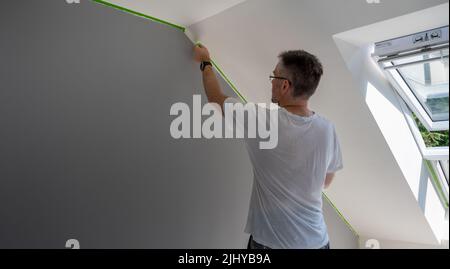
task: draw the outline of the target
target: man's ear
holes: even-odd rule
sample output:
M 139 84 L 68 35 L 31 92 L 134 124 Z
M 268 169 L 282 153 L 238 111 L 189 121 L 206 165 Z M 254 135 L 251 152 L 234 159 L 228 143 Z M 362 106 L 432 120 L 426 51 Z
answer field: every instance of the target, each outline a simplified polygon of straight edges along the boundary
M 291 94 L 290 93 L 290 88 L 291 90 L 290 83 L 288 81 L 284 80 L 283 83 L 281 90 L 283 95 Z

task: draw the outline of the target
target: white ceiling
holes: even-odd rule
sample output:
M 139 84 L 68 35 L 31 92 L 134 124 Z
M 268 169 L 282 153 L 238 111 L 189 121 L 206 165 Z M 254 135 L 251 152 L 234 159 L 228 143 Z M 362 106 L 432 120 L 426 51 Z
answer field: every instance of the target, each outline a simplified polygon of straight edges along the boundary
M 160 19 L 182 26 L 187 27 L 219 13 L 247 0 L 105 0 L 108 2 Z

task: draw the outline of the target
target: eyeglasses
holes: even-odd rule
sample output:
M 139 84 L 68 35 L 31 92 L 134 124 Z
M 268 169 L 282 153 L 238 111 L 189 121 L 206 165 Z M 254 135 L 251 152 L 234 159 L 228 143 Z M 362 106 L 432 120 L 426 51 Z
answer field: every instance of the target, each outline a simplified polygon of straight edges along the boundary
M 271 82 L 275 79 L 287 80 L 290 84 L 292 84 L 290 80 L 288 78 L 275 76 L 270 75 L 269 78 L 269 79 Z

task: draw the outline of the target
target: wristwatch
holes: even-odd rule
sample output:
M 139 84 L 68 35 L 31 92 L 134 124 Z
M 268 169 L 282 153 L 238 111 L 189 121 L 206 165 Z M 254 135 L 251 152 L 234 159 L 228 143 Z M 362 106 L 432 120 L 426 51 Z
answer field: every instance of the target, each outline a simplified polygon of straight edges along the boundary
M 201 62 L 200 66 L 200 70 L 203 71 L 205 70 L 203 69 L 207 68 L 205 67 L 209 65 L 212 66 L 212 63 L 208 61 L 204 61 L 202 62 Z

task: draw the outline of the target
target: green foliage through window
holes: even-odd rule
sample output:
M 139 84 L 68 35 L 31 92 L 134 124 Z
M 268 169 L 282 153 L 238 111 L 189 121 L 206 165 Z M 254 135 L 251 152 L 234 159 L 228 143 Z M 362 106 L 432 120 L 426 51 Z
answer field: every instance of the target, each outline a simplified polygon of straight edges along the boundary
M 449 145 L 449 131 L 441 131 L 431 132 L 427 130 L 417 117 L 413 113 L 413 116 L 423 138 L 426 146 L 429 147 L 448 147 Z

